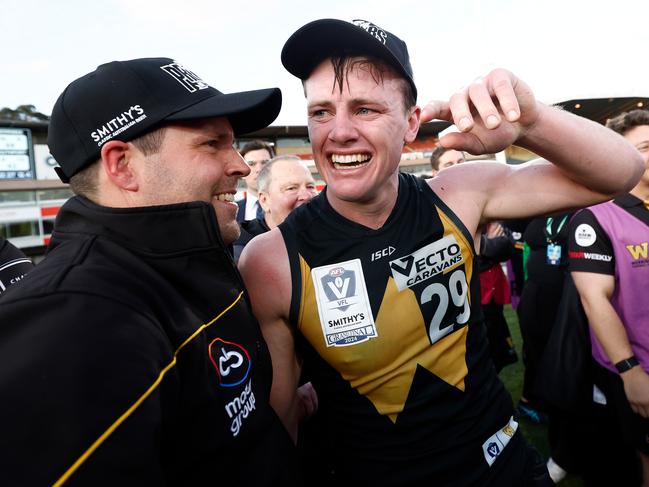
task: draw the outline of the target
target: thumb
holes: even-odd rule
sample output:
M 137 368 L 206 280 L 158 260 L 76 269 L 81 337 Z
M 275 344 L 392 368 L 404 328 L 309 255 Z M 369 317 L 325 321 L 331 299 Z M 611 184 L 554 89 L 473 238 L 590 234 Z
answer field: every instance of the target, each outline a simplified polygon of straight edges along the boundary
M 440 138 L 439 143 L 443 148 L 464 151 L 474 155 L 485 153 L 485 148 L 481 141 L 473 133 L 452 132 Z

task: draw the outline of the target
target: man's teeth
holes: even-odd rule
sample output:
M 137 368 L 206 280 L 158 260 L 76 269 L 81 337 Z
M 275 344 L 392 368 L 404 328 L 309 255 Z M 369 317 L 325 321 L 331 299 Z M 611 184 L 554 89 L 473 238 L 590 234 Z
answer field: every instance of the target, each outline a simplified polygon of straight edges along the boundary
M 355 167 L 365 162 L 370 159 L 370 155 L 364 154 L 354 154 L 346 155 L 332 154 L 332 161 L 335 167 L 338 168 L 343 167 L 340 165 L 344 165 L 348 167 Z
M 225 193 L 223 194 L 219 194 L 218 193 L 217 198 L 219 201 L 230 202 L 234 202 L 235 199 L 234 194 L 229 193 Z

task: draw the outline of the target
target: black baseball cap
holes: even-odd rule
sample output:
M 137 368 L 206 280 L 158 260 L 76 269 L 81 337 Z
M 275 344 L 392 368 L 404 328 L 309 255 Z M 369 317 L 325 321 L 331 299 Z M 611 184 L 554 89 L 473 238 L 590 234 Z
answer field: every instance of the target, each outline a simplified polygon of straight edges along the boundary
M 281 109 L 281 90 L 274 88 L 228 94 L 222 93 L 209 85 L 191 71 L 170 58 L 142 58 L 125 61 L 115 61 L 101 65 L 94 71 L 72 82 L 59 97 L 53 108 L 48 131 L 48 144 L 51 153 L 58 162 L 57 173 L 63 182 L 68 182 L 71 177 L 89 164 L 99 159 L 102 145 L 110 140 L 129 141 L 154 129 L 163 122 L 182 121 L 225 116 L 231 124 L 235 135 L 245 134 L 268 126 L 275 120 Z
M 309 23 L 300 28 L 288 39 L 283 48 L 281 55 L 282 64 L 290 73 L 303 80 L 307 78 L 319 63 L 326 58 L 334 56 L 347 56 L 368 55 L 383 60 L 396 69 L 409 82 L 416 100 L 417 92 L 406 43 L 393 34 L 369 21 L 357 19 L 351 22 L 335 19 L 321 19 Z

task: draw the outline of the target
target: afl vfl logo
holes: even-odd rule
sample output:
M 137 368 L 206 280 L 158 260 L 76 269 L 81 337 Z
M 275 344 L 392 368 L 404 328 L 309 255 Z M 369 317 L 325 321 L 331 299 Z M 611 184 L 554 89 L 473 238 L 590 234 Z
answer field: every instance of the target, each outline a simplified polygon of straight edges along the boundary
M 209 344 L 209 353 L 210 359 L 216 370 L 220 385 L 224 387 L 235 387 L 243 383 L 249 376 L 251 368 L 251 361 L 250 356 L 246 349 L 235 343 L 226 341 L 220 338 L 217 338 Z

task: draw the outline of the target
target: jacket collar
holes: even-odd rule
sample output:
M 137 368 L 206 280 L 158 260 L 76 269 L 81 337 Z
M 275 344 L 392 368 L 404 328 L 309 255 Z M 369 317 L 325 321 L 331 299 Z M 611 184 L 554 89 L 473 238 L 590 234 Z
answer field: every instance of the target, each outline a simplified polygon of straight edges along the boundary
M 60 240 L 65 239 L 66 233 L 81 233 L 105 236 L 119 243 L 123 246 L 140 252 L 163 255 L 217 247 L 226 250 L 220 234 L 215 211 L 210 204 L 203 202 L 193 202 L 168 205 L 130 208 L 115 208 L 100 206 L 83 197 L 75 196 L 66 202 L 58 214 L 50 247 L 56 246 Z

